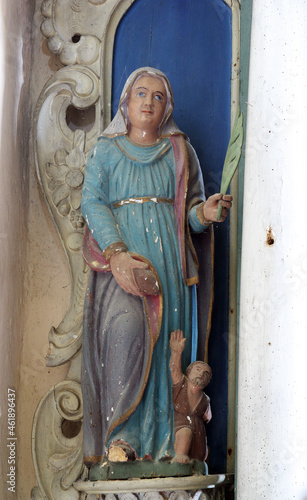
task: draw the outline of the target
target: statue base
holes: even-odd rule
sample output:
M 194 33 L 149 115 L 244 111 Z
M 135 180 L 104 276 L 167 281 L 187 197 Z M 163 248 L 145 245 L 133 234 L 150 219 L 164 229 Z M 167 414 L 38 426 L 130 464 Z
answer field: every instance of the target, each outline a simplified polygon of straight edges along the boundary
M 143 479 L 187 476 L 198 475 L 204 475 L 208 474 L 208 469 L 206 464 L 197 460 L 193 460 L 185 464 L 163 460 L 155 461 L 146 459 L 123 462 L 111 462 L 106 459 L 105 460 L 92 466 L 89 472 L 89 481 L 125 480 L 133 478 L 136 479 Z
M 115 495 L 126 494 L 120 496 L 121 500 L 143 500 L 143 493 L 150 493 L 151 500 L 162 500 L 171 496 L 171 500 L 188 500 L 192 497 L 196 499 L 207 500 L 224 500 L 233 499 L 233 486 L 234 478 L 233 474 L 216 474 L 212 475 L 199 475 L 180 477 L 172 477 L 144 479 L 97 481 L 90 480 L 86 481 L 78 481 L 74 483 L 74 488 L 85 496 L 87 500 L 97 498 L 104 500 L 110 500 L 110 494 L 114 495 L 113 500 L 116 500 Z

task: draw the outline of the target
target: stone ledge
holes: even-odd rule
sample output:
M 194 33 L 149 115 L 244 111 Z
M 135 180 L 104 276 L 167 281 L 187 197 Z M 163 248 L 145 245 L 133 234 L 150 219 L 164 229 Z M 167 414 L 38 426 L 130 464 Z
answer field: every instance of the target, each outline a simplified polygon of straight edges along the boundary
M 234 479 L 234 474 L 215 474 L 217 475 L 195 476 L 171 478 L 138 479 L 109 481 L 82 481 L 74 483 L 74 488 L 78 491 L 90 494 L 127 493 L 127 492 L 140 493 L 151 492 L 187 490 L 203 490 L 210 489 L 224 485 L 233 483 Z

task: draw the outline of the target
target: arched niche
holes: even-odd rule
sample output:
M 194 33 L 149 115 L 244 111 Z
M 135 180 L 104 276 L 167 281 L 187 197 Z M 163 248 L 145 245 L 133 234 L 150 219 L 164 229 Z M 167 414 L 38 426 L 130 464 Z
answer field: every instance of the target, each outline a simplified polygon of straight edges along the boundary
M 47 365 L 56 366 L 70 362 L 71 366 L 66 379 L 43 397 L 34 417 L 32 447 L 38 486 L 32 489 L 32 498 L 68 499 L 83 498 L 75 483 L 85 472 L 82 463 L 82 430 L 80 426 L 82 411 L 82 399 L 80 395 L 80 351 L 82 344 L 82 311 L 87 275 L 80 251 L 84 227 L 80 217 L 79 194 L 87 156 L 102 130 L 109 122 L 126 74 L 139 66 L 150 65 L 159 67 L 168 74 L 174 88 L 176 106 L 175 117 L 179 125 L 190 137 L 204 167 L 205 180 L 210 194 L 219 187 L 222 165 L 232 124 L 238 107 L 239 43 L 239 0 L 199 2 L 195 0 L 171 0 L 164 5 L 156 0 L 93 0 L 67 3 L 63 0 L 43 0 L 42 5 L 42 31 L 48 42 L 48 49 L 61 61 L 61 66 L 47 82 L 42 91 L 36 107 L 34 132 L 35 162 L 41 187 L 67 256 L 72 278 L 71 299 L 69 309 L 59 326 L 51 328 L 49 335 L 50 349 L 47 358 Z M 216 253 L 217 281 L 216 305 L 213 320 L 210 351 L 216 359 L 216 377 L 211 389 L 217 399 L 217 408 L 212 436 L 218 438 L 212 458 L 215 469 L 233 471 L 233 455 L 226 450 L 234 449 L 234 378 L 236 279 L 236 206 L 233 207 L 229 234 L 227 227 L 216 231 L 217 246 L 221 249 Z M 67 437 L 66 429 L 75 429 L 71 437 Z M 136 44 L 142 33 L 143 39 L 141 47 Z M 235 180 L 231 189 L 236 193 Z

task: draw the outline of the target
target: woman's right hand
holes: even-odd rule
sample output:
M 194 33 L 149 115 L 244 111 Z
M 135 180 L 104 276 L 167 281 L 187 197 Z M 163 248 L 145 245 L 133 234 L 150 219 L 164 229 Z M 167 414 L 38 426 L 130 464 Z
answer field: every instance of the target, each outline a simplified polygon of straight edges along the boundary
M 232 199 L 233 199 L 231 195 L 224 195 L 221 193 L 216 193 L 208 198 L 203 205 L 203 215 L 205 219 L 208 223 L 215 222 L 222 222 L 227 218 L 228 212 L 232 205 Z M 219 221 L 217 221 L 217 216 L 219 205 L 223 206 L 222 207 L 222 212 Z
M 116 281 L 121 287 L 125 291 L 134 295 L 142 297 L 143 295 L 138 288 L 134 276 L 133 269 L 145 269 L 149 266 L 145 263 L 134 259 L 126 252 L 121 252 L 114 255 L 110 258 L 110 264 L 111 270 Z

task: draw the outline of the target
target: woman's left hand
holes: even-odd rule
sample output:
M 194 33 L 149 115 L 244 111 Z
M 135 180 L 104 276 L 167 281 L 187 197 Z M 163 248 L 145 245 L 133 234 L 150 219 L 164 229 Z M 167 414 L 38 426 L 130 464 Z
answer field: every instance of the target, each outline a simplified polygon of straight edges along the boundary
M 133 271 L 135 269 L 147 269 L 148 265 L 145 263 L 132 258 L 128 252 L 123 252 L 113 255 L 110 259 L 110 264 L 111 270 L 116 281 L 120 285 L 122 289 L 128 293 L 142 297 L 144 294 L 138 288 Z
M 232 199 L 233 199 L 231 195 L 224 195 L 221 193 L 216 193 L 207 199 L 203 206 L 203 214 L 206 221 L 208 222 L 222 222 L 227 218 L 228 212 L 232 205 Z M 216 218 L 219 205 L 223 206 L 221 216 L 219 221 Z

